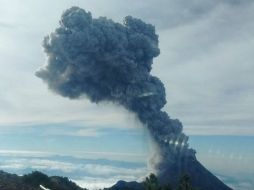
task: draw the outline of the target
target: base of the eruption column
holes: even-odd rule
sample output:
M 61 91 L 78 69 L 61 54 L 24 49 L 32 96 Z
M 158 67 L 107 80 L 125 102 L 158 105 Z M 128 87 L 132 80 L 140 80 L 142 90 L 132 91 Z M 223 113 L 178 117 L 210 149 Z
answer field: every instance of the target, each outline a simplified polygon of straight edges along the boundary
M 177 185 L 180 177 L 186 174 L 190 177 L 192 186 L 200 190 L 233 190 L 227 186 L 222 182 L 215 176 L 210 172 L 194 157 L 187 157 L 187 156 L 179 159 L 173 164 L 169 164 L 166 169 L 160 168 L 162 169 L 159 175 L 158 176 L 159 179 L 162 184 L 166 184 L 170 183 L 173 187 Z

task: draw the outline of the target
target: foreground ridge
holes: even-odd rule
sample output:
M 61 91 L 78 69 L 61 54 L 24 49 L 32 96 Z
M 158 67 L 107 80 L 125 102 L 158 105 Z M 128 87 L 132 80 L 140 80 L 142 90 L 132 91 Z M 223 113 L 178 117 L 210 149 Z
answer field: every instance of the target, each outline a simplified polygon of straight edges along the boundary
M 15 174 L 11 174 L 3 171 L 0 171 L 0 190 L 87 190 L 87 189 L 79 187 L 73 182 L 68 179 L 69 178 L 63 177 L 53 176 L 49 177 L 41 172 L 35 171 L 29 174 L 23 176 L 19 176 Z
M 0 170 L 0 190 L 88 190 L 88 189 L 80 187 L 66 177 L 52 176 L 50 177 L 38 171 L 35 171 L 29 174 L 23 175 L 24 176 L 19 176 L 15 174 L 11 174 Z M 200 190 L 192 181 L 191 176 L 186 174 L 177 179 L 177 183 L 172 183 L 173 179 L 164 179 L 165 181 L 163 182 L 159 180 L 155 174 L 151 174 L 142 182 L 138 182 L 134 181 L 130 182 L 126 182 L 121 180 L 111 187 L 107 188 L 104 188 L 104 190 Z M 214 186 L 211 181 L 211 186 L 207 185 L 207 190 L 209 190 Z

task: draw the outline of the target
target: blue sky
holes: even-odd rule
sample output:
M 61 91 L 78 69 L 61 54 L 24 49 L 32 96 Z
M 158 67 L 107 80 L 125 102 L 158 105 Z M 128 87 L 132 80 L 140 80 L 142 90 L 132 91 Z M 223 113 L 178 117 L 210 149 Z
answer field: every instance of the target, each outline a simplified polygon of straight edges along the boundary
M 254 103 L 254 62 L 254 35 L 254 2 L 250 0 L 192 0 L 188 1 L 178 0 L 155 0 L 137 1 L 131 0 L 127 3 L 122 0 L 75 0 L 36 1 L 0 0 L 0 134 L 1 140 L 0 151 L 5 152 L 12 151 L 17 153 L 70 154 L 92 158 L 104 157 L 121 160 L 145 162 L 152 148 L 147 132 L 133 114 L 115 105 L 104 103 L 99 105 L 91 104 L 87 99 L 71 100 L 64 98 L 49 91 L 44 83 L 34 75 L 35 71 L 46 62 L 41 43 L 43 38 L 58 26 L 58 22 L 63 11 L 71 6 L 76 5 L 92 12 L 94 17 L 105 16 L 119 22 L 128 14 L 154 24 L 159 35 L 161 55 L 155 59 L 152 73 L 160 78 L 166 86 L 168 103 L 164 108 L 172 118 L 179 118 L 183 124 L 185 133 L 191 135 L 190 144 L 197 149 L 200 160 L 205 163 L 208 168 L 221 173 L 233 173 L 229 160 L 237 160 L 238 165 L 234 170 L 238 172 L 243 168 L 253 169 Z M 242 168 L 240 163 L 245 163 Z
M 38 130 L 33 130 L 34 126 L 23 131 L 18 131 L 14 134 L 4 134 L 0 135 L 1 140 L 0 149 L 0 169 L 10 172 L 20 174 L 27 173 L 35 170 L 39 170 L 51 175 L 57 175 L 66 176 L 75 181 L 81 186 L 90 188 L 110 186 L 119 180 L 141 180 L 143 176 L 151 172 L 151 168 L 147 167 L 147 163 L 153 152 L 151 149 L 152 145 L 149 141 L 149 136 L 145 131 L 133 129 L 106 129 L 101 131 L 104 135 L 93 137 L 72 137 L 58 134 L 52 135 L 47 135 L 47 129 L 63 128 L 67 130 L 63 125 L 58 126 L 35 126 L 41 128 Z M 254 185 L 253 176 L 254 178 L 254 149 L 253 145 L 254 141 L 254 137 L 250 136 L 202 136 L 190 136 L 190 145 L 197 150 L 197 158 L 211 171 L 229 185 L 236 189 L 247 190 L 253 189 Z M 96 160 L 96 159 L 106 159 L 110 161 Z

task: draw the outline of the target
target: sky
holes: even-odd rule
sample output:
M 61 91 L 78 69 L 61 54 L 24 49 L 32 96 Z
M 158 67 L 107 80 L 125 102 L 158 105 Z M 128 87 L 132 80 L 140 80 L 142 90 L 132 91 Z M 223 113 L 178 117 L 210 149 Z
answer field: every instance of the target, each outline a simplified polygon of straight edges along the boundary
M 167 92 L 167 98 L 168 102 L 164 109 L 174 118 L 178 118 L 184 123 L 186 134 L 243 135 L 254 135 L 253 122 L 253 74 L 254 65 L 252 61 L 254 56 L 252 52 L 253 44 L 253 35 L 254 25 L 252 21 L 253 15 L 252 11 L 254 4 L 250 1 L 225 0 L 217 1 L 183 1 L 152 1 L 140 2 L 132 1 L 128 7 L 124 1 L 73 1 L 67 0 L 61 1 L 11 1 L 0 0 L 0 41 L 0 62 L 1 66 L 0 79 L 0 126 L 38 125 L 44 123 L 83 122 L 98 126 L 106 124 L 121 127 L 131 114 L 126 114 L 126 110 L 110 105 L 98 105 L 90 104 L 87 99 L 72 101 L 58 96 L 49 91 L 44 83 L 34 76 L 36 70 L 45 63 L 45 55 L 41 45 L 43 38 L 57 27 L 62 12 L 73 5 L 77 5 L 91 12 L 94 17 L 105 16 L 119 22 L 127 15 L 132 15 L 154 25 L 159 35 L 161 54 L 154 61 L 152 73 L 160 78 L 165 85 Z M 104 113 L 99 119 L 96 115 Z
M 154 25 L 159 36 L 159 45 L 161 53 L 154 61 L 152 74 L 160 78 L 166 87 L 168 104 L 163 108 L 171 117 L 180 119 L 184 126 L 184 132 L 191 137 L 190 144 L 199 150 L 198 157 L 210 168 L 220 172 L 221 165 L 228 157 L 237 158 L 241 164 L 241 157 L 247 157 L 246 168 L 250 168 L 254 156 L 250 153 L 252 149 L 254 132 L 254 82 L 254 56 L 253 52 L 254 44 L 254 2 L 250 0 L 155 0 L 137 1 L 131 0 L 127 2 L 122 0 L 34 0 L 0 0 L 0 135 L 1 139 L 0 152 L 25 153 L 35 152 L 46 153 L 68 154 L 93 158 L 105 157 L 115 159 L 141 162 L 146 161 L 152 146 L 147 132 L 133 114 L 111 103 L 92 104 L 85 98 L 77 100 L 69 100 L 51 92 L 43 82 L 35 76 L 35 72 L 45 63 L 46 57 L 41 46 L 43 38 L 58 26 L 60 17 L 63 11 L 72 6 L 78 6 L 92 13 L 93 17 L 105 16 L 121 23 L 126 15 L 131 15 Z M 210 155 L 217 155 L 220 161 L 216 163 Z M 230 166 L 223 169 L 225 173 L 229 172 Z

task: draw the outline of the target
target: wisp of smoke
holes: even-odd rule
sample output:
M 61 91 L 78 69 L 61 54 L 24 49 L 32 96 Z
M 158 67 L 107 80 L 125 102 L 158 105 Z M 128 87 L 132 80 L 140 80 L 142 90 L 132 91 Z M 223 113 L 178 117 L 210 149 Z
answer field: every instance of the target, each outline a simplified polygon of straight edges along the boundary
M 85 96 L 92 102 L 97 103 L 104 101 L 109 101 L 119 105 L 123 106 L 130 111 L 135 113 L 138 118 L 148 129 L 153 139 L 160 146 L 160 155 L 162 159 L 155 167 L 160 172 L 167 168 L 168 165 L 172 164 L 183 156 L 189 155 L 195 157 L 195 150 L 188 148 L 188 137 L 182 133 L 182 125 L 177 119 L 170 119 L 167 113 L 161 110 L 166 103 L 164 84 L 156 77 L 150 74 L 153 62 L 153 58 L 159 55 L 160 51 L 158 47 L 158 36 L 155 32 L 155 27 L 142 21 L 142 20 L 128 16 L 124 20 L 123 24 L 116 23 L 111 20 L 104 17 L 92 18 L 91 13 L 77 7 L 72 7 L 64 12 L 61 18 L 59 27 L 52 33 L 44 39 L 43 46 L 48 57 L 47 64 L 35 74 L 40 78 L 47 83 L 50 89 L 63 96 L 73 99 Z

